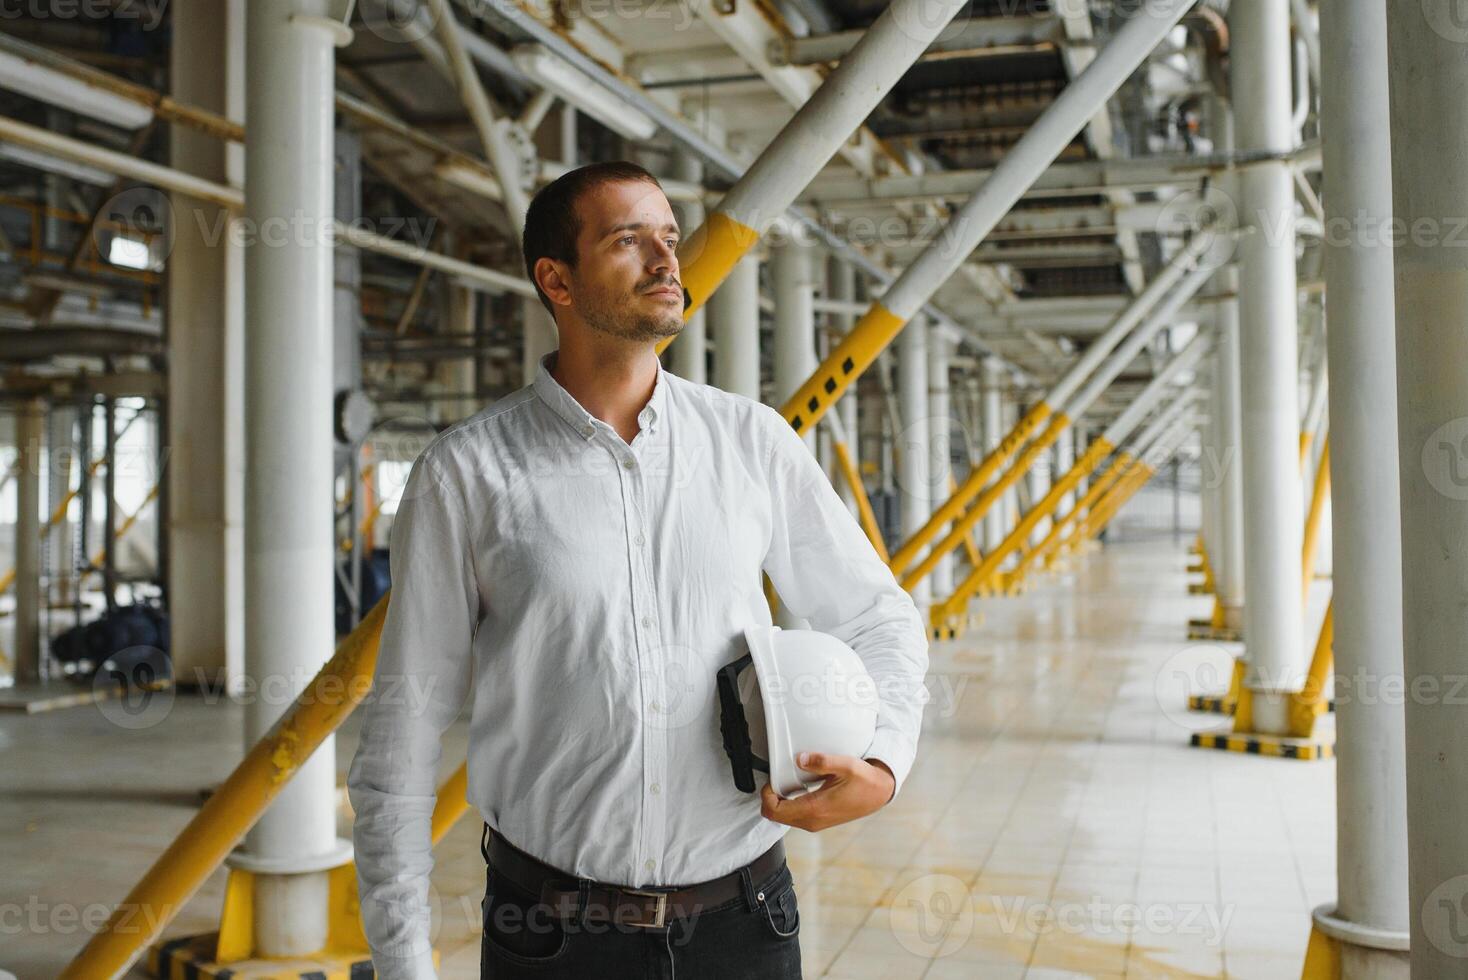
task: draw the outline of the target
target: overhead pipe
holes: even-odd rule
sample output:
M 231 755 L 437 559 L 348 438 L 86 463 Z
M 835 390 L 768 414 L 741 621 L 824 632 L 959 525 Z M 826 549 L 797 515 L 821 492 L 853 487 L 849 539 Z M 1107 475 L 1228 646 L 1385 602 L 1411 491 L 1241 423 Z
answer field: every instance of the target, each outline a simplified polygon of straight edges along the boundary
M 787 210 L 910 67 L 964 5 L 963 0 L 899 0 L 886 9 L 857 44 L 738 180 L 698 229 L 679 246 L 681 278 L 690 300 L 684 317 L 701 308 L 736 263 Z
M 520 157 L 510 142 L 509 133 L 513 121 L 497 119 L 464 44 L 463 34 L 447 0 L 425 0 L 437 26 L 437 32 L 461 98 L 480 137 L 487 158 L 493 166 L 513 230 L 523 227 L 530 199 L 522 181 Z
M 774 179 L 783 186 L 786 172 L 808 173 L 781 208 L 761 207 L 767 228 L 783 211 L 792 222 L 883 286 L 894 277 L 875 260 L 827 228 L 794 200 L 928 45 L 965 4 L 951 0 L 907 0 L 889 5 L 867 33 L 883 29 L 844 59 L 752 165 L 748 165 L 673 110 L 601 64 L 517 2 L 490 5 L 455 0 L 476 17 L 495 20 L 514 27 L 652 119 L 675 140 L 710 164 L 710 168 L 737 182 L 731 192 L 746 184 L 743 194 L 747 199 L 762 181 Z M 808 118 L 830 111 L 829 103 L 855 97 L 870 107 L 841 132 L 828 131 L 827 120 Z M 936 320 L 958 330 L 962 327 L 952 316 L 931 302 L 924 309 Z M 686 283 L 689 267 L 698 261 L 687 238 L 679 252 L 686 257 L 682 273 Z M 716 286 L 734 264 L 726 254 L 720 261 L 730 263 L 721 272 L 704 275 Z M 784 138 L 798 124 L 809 135 L 793 140 Z M 780 144 L 779 159 L 769 164 L 763 161 Z M 698 303 L 706 302 L 711 286 Z
M 1071 399 L 1046 429 L 993 485 L 984 491 L 941 541 L 931 548 L 926 558 L 900 578 L 904 588 L 910 588 L 930 573 L 939 558 L 961 544 L 962 537 L 978 521 L 1009 487 L 1013 486 L 1032 468 L 1071 420 L 1082 416 L 1164 327 L 1172 323 L 1178 311 L 1215 271 L 1206 263 L 1191 270 L 1168 298 L 1108 356 L 1099 369 Z
M 1197 234 L 1153 279 L 1086 349 L 1081 356 L 1041 399 L 1031 406 L 1012 430 L 969 472 L 955 493 L 935 510 L 931 519 L 897 550 L 891 562 L 894 573 L 900 574 L 945 525 L 957 519 L 1006 461 L 1039 430 L 1040 425 L 1054 413 L 1068 425 L 1072 417 L 1060 410 L 1071 396 L 1128 334 L 1140 323 L 1210 245 L 1213 237 L 1205 231 Z
M 985 237 L 1145 59 L 1192 4 L 1181 0 L 1153 0 L 1139 4 L 1132 16 L 1079 75 L 1057 97 L 998 164 L 987 182 L 956 211 L 940 235 L 905 269 L 781 411 L 796 431 L 812 426 L 958 269 Z
M 980 588 L 992 585 L 995 574 L 1008 556 L 1027 541 L 1039 521 L 1051 513 L 1065 494 L 1072 491 L 1082 477 L 1093 472 L 1169 392 L 1177 375 L 1195 368 L 1212 347 L 1212 331 L 1200 330 L 1184 349 L 1160 370 L 1130 405 L 1096 438 L 1077 462 L 1050 490 L 1042 500 L 1031 506 L 997 548 L 986 554 L 980 565 L 974 568 L 948 599 L 933 606 L 933 621 L 935 625 L 961 617 L 969 600 Z

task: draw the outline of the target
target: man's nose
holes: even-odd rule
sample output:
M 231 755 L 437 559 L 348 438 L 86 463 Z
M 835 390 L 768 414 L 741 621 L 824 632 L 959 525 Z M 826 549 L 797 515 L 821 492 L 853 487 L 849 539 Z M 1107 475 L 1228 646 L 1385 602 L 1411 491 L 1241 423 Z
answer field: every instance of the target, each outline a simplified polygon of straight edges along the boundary
M 650 271 L 669 274 L 676 276 L 678 269 L 678 263 L 675 250 L 662 241 L 657 239 L 653 244 L 647 259 L 647 267 Z

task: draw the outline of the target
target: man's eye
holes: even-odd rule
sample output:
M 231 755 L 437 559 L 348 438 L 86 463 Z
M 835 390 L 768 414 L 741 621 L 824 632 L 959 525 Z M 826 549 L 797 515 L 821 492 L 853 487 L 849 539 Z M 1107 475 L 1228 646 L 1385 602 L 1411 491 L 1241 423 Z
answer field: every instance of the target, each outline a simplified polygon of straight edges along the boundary
M 665 239 L 666 244 L 668 245 L 670 249 L 676 249 L 679 243 L 677 239 Z
M 629 236 L 625 236 L 621 239 L 619 241 L 620 244 L 632 244 L 636 242 L 635 236 Z

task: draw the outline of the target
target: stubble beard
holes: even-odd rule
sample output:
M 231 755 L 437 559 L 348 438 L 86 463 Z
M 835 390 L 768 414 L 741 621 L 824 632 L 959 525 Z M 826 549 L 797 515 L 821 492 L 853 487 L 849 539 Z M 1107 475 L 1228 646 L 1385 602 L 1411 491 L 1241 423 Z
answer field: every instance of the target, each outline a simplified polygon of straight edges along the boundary
M 628 311 L 626 307 L 616 302 L 599 303 L 595 309 L 587 309 L 583 314 L 584 320 L 593 331 L 624 340 L 638 342 L 656 341 L 677 335 L 682 329 L 684 323 L 681 310 L 671 308 L 664 314 L 653 316 L 642 315 Z

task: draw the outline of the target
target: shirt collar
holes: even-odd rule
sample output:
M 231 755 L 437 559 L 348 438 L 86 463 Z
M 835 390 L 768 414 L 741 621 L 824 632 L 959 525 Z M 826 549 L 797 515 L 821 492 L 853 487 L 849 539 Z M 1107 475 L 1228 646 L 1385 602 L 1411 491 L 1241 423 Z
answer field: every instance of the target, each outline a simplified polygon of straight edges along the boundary
M 584 438 L 592 438 L 598 425 L 605 425 L 589 413 L 550 373 L 556 355 L 555 351 L 541 356 L 533 387 L 537 395 Z M 658 360 L 653 391 L 647 403 L 638 415 L 639 429 L 649 432 L 665 414 L 667 384 L 661 362 Z

